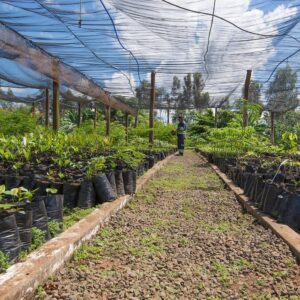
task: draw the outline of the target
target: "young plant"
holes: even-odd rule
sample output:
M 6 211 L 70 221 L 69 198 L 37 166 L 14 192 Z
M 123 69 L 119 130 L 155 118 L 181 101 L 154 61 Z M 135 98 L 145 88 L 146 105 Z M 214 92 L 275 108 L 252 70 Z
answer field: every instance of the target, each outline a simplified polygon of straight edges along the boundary
M 47 195 L 53 194 L 57 194 L 58 190 L 55 188 L 47 188 L 46 191 Z

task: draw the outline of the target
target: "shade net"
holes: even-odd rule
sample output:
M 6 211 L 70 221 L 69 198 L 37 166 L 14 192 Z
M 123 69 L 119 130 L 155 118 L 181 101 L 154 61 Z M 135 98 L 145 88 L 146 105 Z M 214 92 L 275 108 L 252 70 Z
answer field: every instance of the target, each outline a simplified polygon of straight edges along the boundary
M 126 0 L 1 0 L 0 5 L 0 22 L 6 27 L 15 31 L 71 68 L 79 72 L 112 95 L 135 96 L 136 90 L 145 80 L 149 80 L 151 71 L 156 71 L 156 82 L 158 87 L 164 87 L 164 91 L 158 91 L 158 108 L 196 108 L 225 106 L 242 95 L 247 70 L 252 69 L 252 79 L 260 84 L 261 100 L 266 107 L 274 111 L 280 111 L 297 107 L 300 40 L 299 14 L 300 0 L 169 0 L 150 0 L 146 1 Z M 48 74 L 36 66 L 43 62 L 25 63 L 13 52 L 0 45 L 0 78 L 12 84 L 39 89 L 51 88 L 52 81 Z M 284 82 L 273 87 L 273 94 L 267 93 L 279 69 L 289 67 L 296 77 L 292 86 Z M 141 108 L 148 108 L 150 87 L 146 85 L 137 102 L 131 105 Z M 64 88 L 83 91 L 76 76 L 71 78 L 75 84 L 69 86 L 70 81 L 63 82 Z M 186 85 L 184 77 L 191 73 L 191 82 Z M 174 88 L 174 75 L 180 82 L 180 87 Z M 197 80 L 193 77 L 201 72 L 201 77 L 197 88 Z M 85 101 L 92 101 L 94 95 L 85 95 Z M 68 76 L 66 72 L 59 70 L 61 78 Z M 65 96 L 71 101 L 73 94 Z M 275 97 L 277 103 L 269 104 Z M 33 57 L 25 57 L 30 61 Z M 52 69 L 50 64 L 46 69 Z

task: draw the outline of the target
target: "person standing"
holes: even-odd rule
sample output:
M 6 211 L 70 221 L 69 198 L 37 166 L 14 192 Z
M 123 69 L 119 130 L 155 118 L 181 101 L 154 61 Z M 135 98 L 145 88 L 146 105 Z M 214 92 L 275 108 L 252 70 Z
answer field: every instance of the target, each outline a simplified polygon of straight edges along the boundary
M 182 116 L 179 116 L 178 120 L 179 122 L 177 128 L 177 133 L 178 145 L 179 155 L 183 155 L 184 154 L 185 140 L 185 135 L 187 127 Z

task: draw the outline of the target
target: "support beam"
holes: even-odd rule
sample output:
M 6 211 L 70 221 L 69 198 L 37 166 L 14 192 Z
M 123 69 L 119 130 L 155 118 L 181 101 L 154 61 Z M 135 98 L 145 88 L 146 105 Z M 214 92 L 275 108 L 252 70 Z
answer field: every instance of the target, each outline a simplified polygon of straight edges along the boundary
M 154 116 L 155 98 L 155 73 L 153 70 L 151 73 L 151 85 L 150 102 L 149 121 L 149 143 L 152 145 L 154 142 Z
M 52 111 L 53 125 L 53 129 L 56 133 L 59 129 L 60 123 L 60 108 L 59 89 L 59 84 L 57 81 L 53 81 L 53 104 Z
M 48 128 L 49 128 L 49 120 L 50 104 L 50 98 L 49 91 L 47 88 L 45 91 L 45 127 Z
M 106 136 L 109 137 L 110 135 L 110 131 L 111 115 L 111 110 L 110 106 L 106 106 Z
M 77 122 L 77 126 L 79 127 L 81 126 L 81 122 L 82 116 L 81 117 L 82 113 L 82 106 L 81 102 L 78 102 L 78 108 L 77 119 L 78 117 Z
M 113 108 L 126 112 L 135 116 L 138 112 L 134 109 L 112 97 L 106 94 L 104 90 L 95 82 L 74 68 L 62 62 L 58 62 L 57 75 L 52 68 L 53 62 L 58 59 L 51 55 L 31 41 L 27 40 L 26 38 L 4 24 L 0 22 L 0 46 L 1 52 L 9 57 L 13 57 L 14 61 L 30 69 L 32 69 L 50 78 L 55 81 L 58 73 L 60 79 L 59 82 L 61 85 L 65 85 L 85 95 L 87 95 Z
M 272 144 L 275 145 L 275 114 L 274 112 L 270 112 L 271 126 L 270 139 Z
M 97 121 L 98 114 L 97 110 L 97 106 L 95 102 L 95 107 L 94 122 L 94 129 L 96 129 Z
M 125 134 L 126 144 L 128 141 L 128 113 L 125 113 Z
M 218 109 L 219 108 L 215 107 L 215 114 L 214 127 L 217 128 L 218 128 Z
M 134 127 L 135 128 L 137 128 L 138 124 L 138 116 L 139 115 L 135 116 Z
M 248 107 L 249 93 L 249 89 L 251 81 L 252 70 L 247 70 L 247 74 L 245 82 L 244 93 L 243 113 L 243 127 L 247 127 L 248 125 Z
M 35 102 L 33 102 L 32 105 L 32 115 L 34 119 L 36 115 L 36 109 Z

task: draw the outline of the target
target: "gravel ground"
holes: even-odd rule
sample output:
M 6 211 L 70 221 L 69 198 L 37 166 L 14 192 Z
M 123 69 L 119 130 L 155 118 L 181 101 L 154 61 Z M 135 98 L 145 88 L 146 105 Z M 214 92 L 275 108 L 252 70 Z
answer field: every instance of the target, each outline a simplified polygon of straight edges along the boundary
M 193 152 L 187 152 L 184 157 L 175 157 L 160 171 L 156 178 L 149 182 L 142 192 L 104 228 L 98 234 L 95 238 L 76 252 L 73 260 L 43 286 L 39 288 L 38 297 L 44 299 L 89 299 L 249 299 L 300 299 L 300 268 L 286 245 L 278 238 L 255 221 L 252 216 L 244 213 L 233 194 L 225 189 L 223 184 L 205 162 Z

